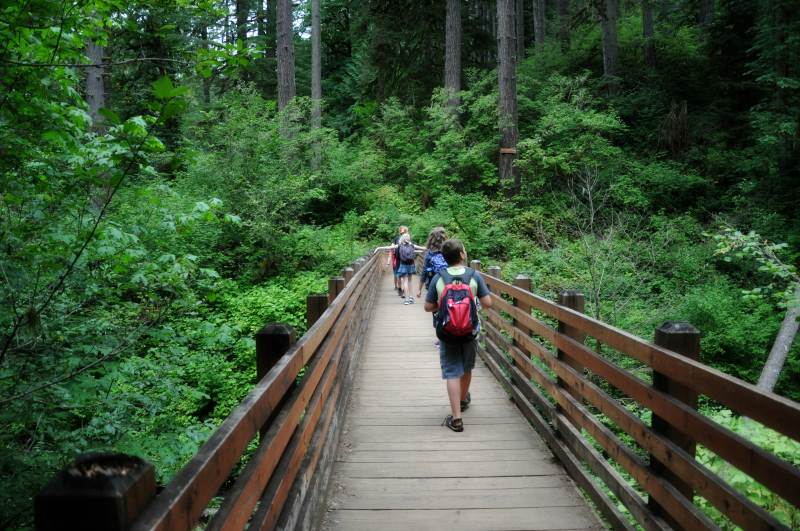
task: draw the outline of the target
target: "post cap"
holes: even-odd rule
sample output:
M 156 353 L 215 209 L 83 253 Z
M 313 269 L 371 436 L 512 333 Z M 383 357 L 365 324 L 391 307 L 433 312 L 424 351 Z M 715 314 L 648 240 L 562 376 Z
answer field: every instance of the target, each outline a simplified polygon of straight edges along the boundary
M 688 322 L 672 321 L 667 321 L 656 327 L 659 332 L 671 334 L 700 334 L 699 330 Z
M 519 274 L 515 276 L 515 280 L 531 280 L 531 278 L 529 275 L 523 274 Z
M 288 323 L 282 322 L 278 322 L 276 323 L 268 323 L 264 325 L 261 329 L 259 329 L 256 335 L 291 335 L 295 333 L 295 328 Z
M 77 524 L 81 529 L 89 531 L 98 530 L 121 531 L 127 528 L 130 523 L 156 495 L 155 468 L 153 464 L 140 457 L 117 453 L 90 452 L 82 455 L 59 472 L 42 490 L 35 498 L 35 511 L 36 529 L 50 531 L 74 529 Z

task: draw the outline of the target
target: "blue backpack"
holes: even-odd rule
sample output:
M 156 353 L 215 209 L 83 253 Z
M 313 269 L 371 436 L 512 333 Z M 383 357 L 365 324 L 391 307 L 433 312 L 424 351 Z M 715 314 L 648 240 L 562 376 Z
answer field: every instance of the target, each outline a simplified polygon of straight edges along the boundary
M 443 257 L 440 252 L 433 252 L 429 262 L 429 266 L 426 270 L 428 273 L 426 284 L 426 289 L 429 289 L 429 285 L 432 278 L 441 271 L 447 269 L 448 265 Z

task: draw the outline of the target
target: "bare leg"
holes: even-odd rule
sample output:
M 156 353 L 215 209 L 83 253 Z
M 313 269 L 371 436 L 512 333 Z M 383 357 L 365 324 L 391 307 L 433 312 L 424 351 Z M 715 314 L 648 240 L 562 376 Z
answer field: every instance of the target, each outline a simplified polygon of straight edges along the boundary
M 407 298 L 411 297 L 409 282 L 410 277 L 409 276 L 405 276 L 403 277 L 402 278 L 402 288 L 406 297 Z
M 472 371 L 471 370 L 465 371 L 465 375 L 460 378 L 460 401 L 466 401 L 466 397 L 469 390 L 472 375 Z
M 450 402 L 452 414 L 454 419 L 461 418 L 460 404 L 461 384 L 462 378 L 455 378 L 446 380 L 448 396 Z

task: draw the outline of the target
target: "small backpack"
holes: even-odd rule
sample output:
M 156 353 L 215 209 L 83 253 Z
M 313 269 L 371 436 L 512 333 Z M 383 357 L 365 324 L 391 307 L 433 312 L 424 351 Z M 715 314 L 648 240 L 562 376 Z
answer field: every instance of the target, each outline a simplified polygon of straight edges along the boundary
M 401 263 L 409 264 L 413 262 L 415 258 L 415 254 L 413 245 L 409 244 L 400 244 L 398 249 L 399 253 L 398 252 Z
M 448 265 L 443 257 L 440 252 L 434 252 L 430 258 L 428 269 L 427 267 L 428 275 L 426 285 L 426 289 L 429 289 L 430 282 L 432 278 L 443 270 L 447 269 Z
M 475 270 L 465 267 L 465 274 L 453 277 L 446 269 L 439 273 L 445 284 L 438 309 L 436 313 L 436 335 L 442 342 L 453 344 L 464 344 L 476 339 L 480 330 L 476 301 L 470 285 Z

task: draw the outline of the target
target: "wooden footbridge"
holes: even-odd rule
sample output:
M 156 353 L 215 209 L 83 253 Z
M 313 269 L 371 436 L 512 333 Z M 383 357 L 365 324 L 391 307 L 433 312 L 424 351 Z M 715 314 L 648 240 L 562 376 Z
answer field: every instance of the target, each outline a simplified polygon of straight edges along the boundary
M 699 394 L 800 442 L 800 405 L 700 364 L 698 331 L 686 323 L 667 323 L 657 328 L 653 344 L 583 315 L 583 295 L 564 290 L 556 303 L 531 294 L 529 278 L 520 276 L 511 284 L 501 281 L 498 267 L 483 272 L 492 294 L 494 309 L 485 313 L 482 345 L 471 388 L 472 406 L 463 414 L 465 430 L 457 434 L 440 425 L 449 411 L 430 315 L 423 312 L 422 301 L 404 307 L 376 255 L 366 255 L 329 281 L 329 294 L 308 296 L 309 330 L 297 340 L 288 324 L 268 324 L 255 336 L 259 381 L 251 392 L 172 481 L 157 496 L 152 464 L 131 456 L 89 454 L 58 475 L 36 499 L 37 530 L 54 529 L 163 531 L 218 530 L 556 530 L 612 528 L 616 530 L 720 529 L 698 506 L 713 506 L 734 525 L 745 530 L 788 530 L 792 524 L 779 520 L 694 459 L 697 445 L 702 445 L 757 482 L 792 506 L 800 508 L 800 469 L 697 412 Z M 633 374 L 585 345 L 587 335 L 619 359 L 630 357 L 649 369 Z M 253 442 L 258 444 L 232 484 L 229 477 Z M 649 410 L 650 423 L 634 410 Z M 208 507 L 222 495 L 221 506 Z

